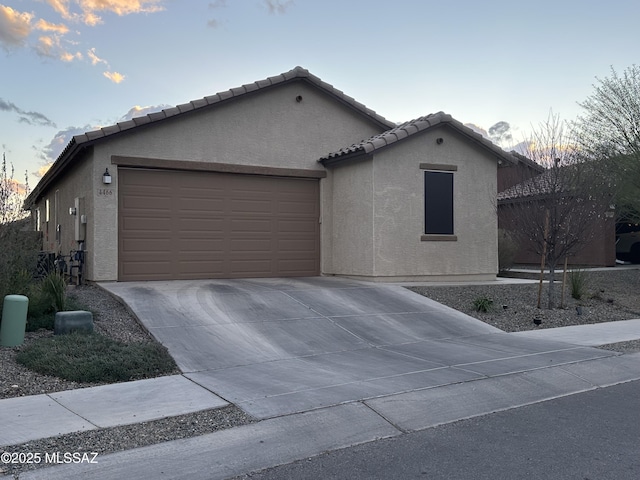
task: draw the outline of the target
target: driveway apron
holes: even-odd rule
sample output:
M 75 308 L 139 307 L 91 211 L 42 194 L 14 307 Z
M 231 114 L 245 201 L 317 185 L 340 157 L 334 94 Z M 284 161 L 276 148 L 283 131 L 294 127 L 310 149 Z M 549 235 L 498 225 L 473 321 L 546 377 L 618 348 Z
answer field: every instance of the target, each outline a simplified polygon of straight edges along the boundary
M 100 285 L 126 302 L 151 334 L 167 348 L 187 377 L 258 418 L 267 418 L 340 404 L 564 364 L 615 355 L 613 352 L 559 342 L 511 335 L 397 285 L 375 284 L 333 277 L 287 278 L 106 283 Z

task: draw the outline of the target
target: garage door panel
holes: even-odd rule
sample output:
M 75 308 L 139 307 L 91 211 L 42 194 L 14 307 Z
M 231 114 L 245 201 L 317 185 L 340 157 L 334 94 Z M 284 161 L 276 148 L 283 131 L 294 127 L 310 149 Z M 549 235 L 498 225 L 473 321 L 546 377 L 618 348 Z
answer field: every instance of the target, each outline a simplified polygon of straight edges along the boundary
M 191 215 L 213 212 L 222 213 L 224 212 L 225 203 L 223 198 L 215 199 L 217 198 L 211 198 L 205 199 L 193 197 L 183 197 L 178 199 L 177 200 L 177 207 L 179 211 Z
M 239 275 L 260 276 L 271 275 L 273 270 L 272 267 L 272 261 L 268 259 L 257 260 L 255 259 L 238 259 L 229 261 L 231 268 L 232 274 L 237 276 Z
M 231 213 L 238 215 L 261 216 L 261 215 L 268 216 L 272 215 L 272 207 L 271 203 L 266 195 L 262 195 L 253 199 L 249 198 L 238 198 L 232 199 Z
M 121 227 L 122 231 L 134 235 L 138 232 L 140 233 L 149 232 L 154 232 L 157 236 L 161 232 L 170 233 L 172 230 L 170 218 L 162 217 L 146 217 L 148 218 L 140 217 L 130 217 L 123 220 Z
M 224 242 L 218 238 L 218 240 L 209 238 L 186 238 L 187 245 L 183 248 L 179 250 L 179 254 L 205 254 L 207 253 L 224 254 L 225 250 Z M 184 240 L 184 237 L 180 238 Z
M 230 219 L 230 230 L 232 234 L 237 233 L 252 233 L 271 234 L 273 231 L 273 223 L 271 219 L 263 219 L 249 218 L 245 219 L 239 218 L 239 219 Z
M 279 214 L 283 215 L 294 216 L 301 216 L 299 215 L 307 216 L 315 214 L 317 207 L 315 203 L 310 201 L 308 202 L 284 201 L 280 201 L 278 206 L 278 210 Z
M 171 206 L 171 199 L 166 197 L 166 192 L 164 196 L 156 195 L 132 195 L 125 199 L 123 205 L 125 208 L 138 209 L 142 211 L 149 210 L 165 210 Z
M 319 197 L 318 180 L 215 173 L 151 170 L 120 168 L 119 173 L 119 280 L 136 280 L 208 278 L 227 278 L 314 275 L 319 274 Z
M 197 275 L 202 274 L 211 275 L 211 272 L 223 272 L 223 268 L 224 260 L 186 260 L 181 263 L 185 267 L 183 271 L 178 273 L 182 279 L 194 278 L 193 274 Z M 206 276 L 199 278 L 207 278 Z
M 179 218 L 178 232 L 205 232 L 207 233 L 224 232 L 224 220 L 217 218 Z
M 260 238 L 254 238 L 238 237 L 234 239 L 233 238 L 228 252 L 240 254 L 258 252 L 271 254 L 273 247 L 270 239 Z
M 155 260 L 151 261 L 132 261 L 126 263 L 123 269 L 123 274 L 129 276 L 135 275 L 141 280 L 148 280 L 155 279 L 156 276 L 161 275 L 167 275 L 171 270 L 171 261 L 159 261 Z
M 156 252 L 171 252 L 171 241 L 167 239 L 151 238 L 142 238 L 138 239 L 128 239 L 124 242 L 124 246 L 127 251 L 132 253 L 136 252 L 140 253 L 153 252 L 152 255 L 155 255 Z

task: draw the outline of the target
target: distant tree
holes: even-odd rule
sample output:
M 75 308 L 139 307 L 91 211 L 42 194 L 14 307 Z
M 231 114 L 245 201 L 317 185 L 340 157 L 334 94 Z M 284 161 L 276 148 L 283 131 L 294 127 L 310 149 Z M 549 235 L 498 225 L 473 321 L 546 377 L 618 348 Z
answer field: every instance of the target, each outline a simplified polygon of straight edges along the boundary
M 526 142 L 527 148 L 526 157 L 543 166 L 546 170 L 539 175 L 528 178 L 498 195 L 502 226 L 513 234 L 520 245 L 545 258 L 545 266 L 549 269 L 547 309 L 555 308 L 554 273 L 566 258 L 577 254 L 593 236 L 598 219 L 603 217 L 609 209 L 610 193 L 606 178 L 599 172 L 596 163 L 586 160 L 565 123 L 551 113 L 548 120 L 533 131 L 531 138 Z
M 24 282 L 22 279 L 29 278 L 36 265 L 37 257 L 41 242 L 39 234 L 30 230 L 29 226 L 28 213 L 22 210 L 23 204 L 28 192 L 28 182 L 22 185 L 13 179 L 14 170 L 12 164 L 8 167 L 4 153 L 0 167 L 0 298 L 9 293 L 23 293 Z
M 584 102 L 579 104 L 586 112 L 575 121 L 580 147 L 591 157 L 606 163 L 605 171 L 610 174 L 617 187 L 615 200 L 618 217 L 640 224 L 640 66 L 632 65 L 620 75 L 612 68 L 610 77 L 598 79 L 593 92 Z
M 3 153 L 2 163 L 0 167 L 0 224 L 6 224 L 26 217 L 26 213 L 23 209 L 23 203 L 29 190 L 27 176 L 25 172 L 25 185 L 20 185 L 14 178 L 14 169 L 12 164 L 7 169 L 6 155 Z

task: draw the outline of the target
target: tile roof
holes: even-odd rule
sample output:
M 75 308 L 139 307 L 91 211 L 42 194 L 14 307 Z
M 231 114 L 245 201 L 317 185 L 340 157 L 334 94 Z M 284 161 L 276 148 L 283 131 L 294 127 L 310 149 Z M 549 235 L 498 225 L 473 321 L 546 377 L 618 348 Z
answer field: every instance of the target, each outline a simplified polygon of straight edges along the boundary
M 444 112 L 438 112 L 409 121 L 360 142 L 331 153 L 320 158 L 319 161 L 326 166 L 335 164 L 342 161 L 370 153 L 393 144 L 419 132 L 441 125 L 449 125 L 501 158 L 511 163 L 518 163 L 517 159 L 487 139 Z
M 125 131 L 140 125 L 154 122 L 209 106 L 262 89 L 298 79 L 304 79 L 314 85 L 326 91 L 345 103 L 364 114 L 383 126 L 394 126 L 391 122 L 331 85 L 325 82 L 302 67 L 298 66 L 287 72 L 225 91 L 157 112 L 152 113 L 97 130 L 74 136 L 73 139 L 77 144 Z
M 550 195 L 562 194 L 571 190 L 574 183 L 579 175 L 583 174 L 587 171 L 580 168 L 576 165 L 568 165 L 557 168 L 554 167 L 547 169 L 542 168 L 542 173 L 527 179 L 503 191 L 498 193 L 497 200 L 502 202 L 512 200 L 539 197 Z
M 327 83 L 300 66 L 294 68 L 287 72 L 199 99 L 157 112 L 152 113 L 126 121 L 74 136 L 55 161 L 52 167 L 36 186 L 25 202 L 26 206 L 33 203 L 44 191 L 49 184 L 57 177 L 81 149 L 110 136 L 192 111 L 213 106 L 256 91 L 298 80 L 306 81 L 332 96 L 337 100 L 372 120 L 382 128 L 390 128 L 396 125 L 338 89 Z

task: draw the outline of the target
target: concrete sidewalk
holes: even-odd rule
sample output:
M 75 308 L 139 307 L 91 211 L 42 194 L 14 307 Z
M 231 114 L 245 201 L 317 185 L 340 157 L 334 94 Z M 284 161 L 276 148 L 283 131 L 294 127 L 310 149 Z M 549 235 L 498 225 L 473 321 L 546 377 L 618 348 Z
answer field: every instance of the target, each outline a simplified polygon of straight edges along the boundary
M 307 412 L 268 419 L 257 423 L 200 436 L 99 456 L 96 464 L 76 464 L 62 465 L 26 472 L 20 475 L 20 480 L 33 479 L 62 480 L 75 479 L 168 478 L 190 480 L 224 479 L 318 455 L 324 452 L 400 435 L 455 421 L 518 407 L 640 379 L 640 353 L 635 353 L 455 384 L 323 408 Z
M 55 393 L 5 399 L 0 400 L 0 446 L 18 444 L 28 441 L 82 431 L 136 423 L 226 406 L 227 402 L 181 375 L 175 375 L 158 378 L 65 391 Z
M 503 375 L 495 361 L 484 362 L 485 371 L 483 377 L 471 376 L 468 380 L 444 381 L 436 386 L 399 394 L 378 396 L 364 399 L 364 403 L 406 430 L 417 429 L 489 412 L 513 407 L 614 384 L 640 379 L 640 354 L 619 355 L 605 351 L 602 358 L 570 361 L 558 366 L 553 364 L 523 367 L 522 371 Z M 226 401 L 182 375 L 145 380 L 32 396 L 0 400 L 0 445 L 12 445 L 43 438 L 92 429 L 143 422 L 228 405 Z M 577 345 L 595 346 L 640 338 L 640 319 L 508 334 L 516 337 L 560 340 Z M 261 423 L 241 429 L 260 429 Z M 429 404 L 428 415 L 422 409 L 425 404 Z

